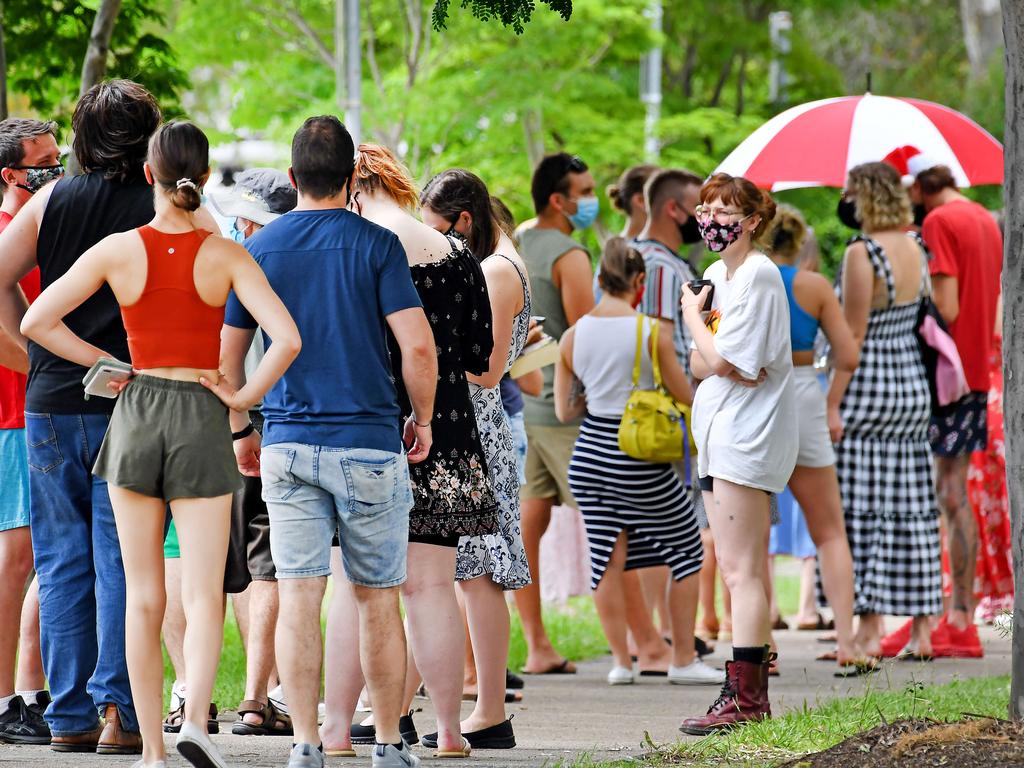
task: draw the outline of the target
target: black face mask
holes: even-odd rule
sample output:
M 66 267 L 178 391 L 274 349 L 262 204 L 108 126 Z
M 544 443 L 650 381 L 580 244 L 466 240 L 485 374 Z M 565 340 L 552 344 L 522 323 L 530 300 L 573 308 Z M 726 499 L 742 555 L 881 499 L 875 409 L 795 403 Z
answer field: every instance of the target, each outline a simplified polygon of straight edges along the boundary
M 695 217 L 691 216 L 682 224 L 678 224 L 679 229 L 683 244 L 690 245 L 701 242 L 702 240 L 698 223 Z
M 836 213 L 840 221 L 849 228 L 859 231 L 862 227 L 862 223 L 857 214 L 855 201 L 842 196 L 837 205 Z
M 921 228 L 928 212 L 924 205 L 920 203 L 913 205 L 914 225 Z

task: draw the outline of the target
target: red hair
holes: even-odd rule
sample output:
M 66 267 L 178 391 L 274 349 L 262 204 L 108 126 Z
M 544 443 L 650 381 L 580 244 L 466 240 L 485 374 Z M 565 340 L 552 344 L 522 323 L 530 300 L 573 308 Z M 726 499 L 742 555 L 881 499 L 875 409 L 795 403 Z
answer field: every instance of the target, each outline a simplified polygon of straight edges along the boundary
M 416 208 L 419 198 L 417 190 L 408 170 L 388 148 L 374 144 L 359 144 L 355 165 L 355 189 L 372 193 L 381 192 L 402 206 L 411 210 Z
M 737 207 L 747 216 L 758 214 L 762 218 L 752 234 L 752 239 L 756 240 L 760 238 L 774 218 L 776 211 L 776 204 L 768 192 L 760 189 L 747 179 L 723 173 L 718 173 L 709 178 L 700 190 L 700 200 L 703 205 L 711 200 L 720 199 L 727 205 Z

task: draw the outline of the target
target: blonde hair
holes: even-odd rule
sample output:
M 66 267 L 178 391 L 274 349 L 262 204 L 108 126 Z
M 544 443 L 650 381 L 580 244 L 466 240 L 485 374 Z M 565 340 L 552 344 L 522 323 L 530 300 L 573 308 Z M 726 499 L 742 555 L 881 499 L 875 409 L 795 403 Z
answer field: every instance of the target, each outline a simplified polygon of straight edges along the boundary
M 881 162 L 872 162 L 859 165 L 849 171 L 847 190 L 854 198 L 857 216 L 864 231 L 871 231 L 901 229 L 912 223 L 913 217 L 910 198 L 902 184 L 899 172 L 891 165 Z
M 779 204 L 775 216 L 770 225 L 765 239 L 773 255 L 785 260 L 791 262 L 797 257 L 803 246 L 807 236 L 807 224 L 799 210 L 787 204 Z
M 355 188 L 369 194 L 380 192 L 386 195 L 403 207 L 412 210 L 417 207 L 419 196 L 417 190 L 408 170 L 397 158 L 390 149 L 377 144 L 359 144 L 354 168 Z

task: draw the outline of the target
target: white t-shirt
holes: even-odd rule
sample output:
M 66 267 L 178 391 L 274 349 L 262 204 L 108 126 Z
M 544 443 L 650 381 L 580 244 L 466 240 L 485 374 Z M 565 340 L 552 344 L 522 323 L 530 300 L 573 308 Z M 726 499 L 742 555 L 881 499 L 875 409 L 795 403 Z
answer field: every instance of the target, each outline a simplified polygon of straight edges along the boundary
M 713 305 L 722 315 L 714 341 L 717 352 L 745 376 L 753 380 L 765 368 L 766 380 L 756 387 L 745 387 L 725 377 L 712 376 L 698 385 L 693 406 L 693 431 L 698 450 L 698 474 L 776 493 L 785 489 L 795 466 L 799 445 L 792 375 L 789 308 L 785 288 L 778 268 L 764 254 L 752 253 L 736 271 L 731 280 L 726 278 L 726 265 L 720 261 L 711 265 L 703 275 L 715 284 Z

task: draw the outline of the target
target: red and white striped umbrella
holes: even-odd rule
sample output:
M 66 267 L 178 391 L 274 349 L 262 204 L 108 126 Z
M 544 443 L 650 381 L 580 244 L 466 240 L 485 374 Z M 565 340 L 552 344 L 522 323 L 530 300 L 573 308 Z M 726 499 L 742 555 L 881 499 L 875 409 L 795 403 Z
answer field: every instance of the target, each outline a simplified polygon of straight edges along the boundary
M 948 165 L 960 187 L 1004 183 L 1003 147 L 991 134 L 962 113 L 929 101 L 864 94 L 860 96 L 834 98 L 811 102 L 788 109 L 765 123 L 740 144 L 716 170 L 749 179 L 762 188 L 774 190 L 820 186 L 843 187 L 850 168 L 865 162 L 880 161 L 899 147 L 913 147 L 937 165 Z

